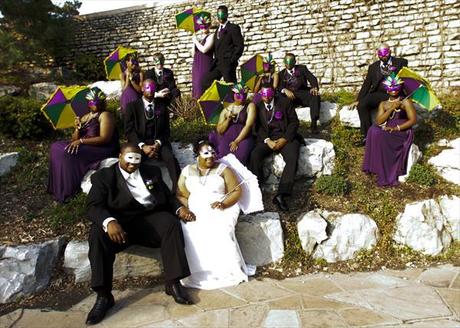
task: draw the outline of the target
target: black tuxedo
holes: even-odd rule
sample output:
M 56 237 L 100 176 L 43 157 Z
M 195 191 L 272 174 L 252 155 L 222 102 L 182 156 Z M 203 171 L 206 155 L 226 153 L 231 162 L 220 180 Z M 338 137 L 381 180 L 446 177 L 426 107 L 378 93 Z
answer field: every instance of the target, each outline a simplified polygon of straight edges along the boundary
M 112 290 L 113 264 L 116 254 L 132 244 L 138 244 L 148 247 L 161 247 L 162 259 L 166 281 L 171 281 L 183 278 L 190 274 L 184 250 L 184 242 L 180 222 L 178 218 L 172 214 L 180 207 L 180 203 L 171 193 L 162 179 L 160 170 L 153 166 L 140 166 L 140 174 L 151 194 L 152 207 L 147 208 L 136 200 L 132 195 L 122 174 L 118 162 L 110 167 L 101 169 L 91 177 L 92 186 L 87 199 L 88 219 L 93 222 L 89 236 L 89 256 L 92 272 L 91 287 L 97 291 L 108 291 Z M 103 229 L 102 224 L 104 220 L 111 217 L 115 218 L 127 233 L 127 243 L 122 245 L 112 242 Z
M 174 156 L 170 142 L 170 130 L 169 113 L 164 102 L 155 99 L 154 117 L 151 121 L 147 119 L 143 100 L 142 98 L 128 104 L 124 117 L 125 123 L 125 132 L 128 142 L 138 144 L 142 142 L 148 145 L 153 145 L 156 140 L 160 140 L 161 144 L 159 159 L 164 161 L 168 170 L 173 186 L 173 191 L 176 191 L 177 182 L 180 172 L 180 168 L 176 159 Z
M 320 96 L 315 96 L 309 93 L 311 88 L 315 88 L 319 89 L 318 80 L 308 69 L 305 65 L 295 65 L 294 72 L 294 76 L 291 76 L 284 68 L 279 74 L 279 81 L 278 90 L 280 93 L 282 89 L 287 89 L 293 92 L 295 96 L 293 103 L 294 107 L 301 106 L 306 106 L 310 107 L 310 114 L 312 122 L 319 120 L 320 108 Z
M 163 73 L 161 77 L 156 74 L 154 69 L 150 69 L 146 71 L 144 75 L 144 79 L 150 79 L 154 80 L 156 87 L 156 91 L 159 91 L 165 88 L 168 88 L 170 92 L 168 96 L 164 98 L 159 98 L 155 99 L 165 103 L 167 107 L 176 99 L 180 97 L 181 93 L 176 84 L 174 74 L 172 70 L 167 68 L 163 68 Z
M 298 133 L 299 122 L 295 111 L 286 97 L 276 96 L 274 99 L 274 107 L 271 111 L 267 111 L 263 100 L 256 105 L 257 116 L 255 126 L 255 130 L 257 134 L 256 144 L 254 149 L 251 154 L 249 168 L 258 178 L 259 182 L 262 183 L 264 179 L 263 172 L 263 160 L 269 155 L 274 152 L 264 141 L 268 138 L 272 140 L 276 140 L 280 138 L 285 138 L 288 142 L 280 151 L 286 164 L 282 174 L 278 190 L 278 194 L 291 195 L 296 171 L 300 145 L 304 140 Z
M 244 49 L 244 40 L 239 25 L 228 22 L 225 28 L 220 33 L 218 28 L 214 34 L 214 57 L 209 72 L 203 77 L 202 84 L 203 90 L 205 90 L 211 85 L 214 80 L 219 80 L 222 76 L 226 82 L 236 82 L 236 69 L 238 65 L 238 61 L 242 54 Z
M 367 74 L 358 95 L 358 109 L 361 125 L 361 131 L 364 137 L 367 135 L 367 132 L 372 123 L 371 120 L 370 111 L 376 108 L 383 101 L 388 99 L 388 95 L 381 85 L 382 82 L 385 77 L 382 73 L 380 66 L 380 59 L 369 65 Z M 408 67 L 408 61 L 403 58 L 391 57 L 391 65 L 395 67 L 395 73 L 398 73 L 404 66 Z

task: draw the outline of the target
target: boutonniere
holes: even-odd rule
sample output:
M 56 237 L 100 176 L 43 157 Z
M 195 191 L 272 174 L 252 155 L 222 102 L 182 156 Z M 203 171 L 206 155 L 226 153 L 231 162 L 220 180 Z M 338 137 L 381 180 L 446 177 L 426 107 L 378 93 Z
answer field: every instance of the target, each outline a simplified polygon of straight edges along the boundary
M 391 72 L 395 72 L 396 71 L 396 67 L 394 66 L 389 66 L 389 71 Z
M 155 108 L 154 113 L 155 118 L 159 118 L 161 115 L 161 109 L 156 109 Z
M 150 179 L 149 179 L 145 181 L 146 186 L 148 190 L 153 190 L 154 186 L 154 181 Z
M 283 113 L 280 111 L 276 111 L 274 114 L 275 119 L 277 120 L 281 120 L 283 116 Z

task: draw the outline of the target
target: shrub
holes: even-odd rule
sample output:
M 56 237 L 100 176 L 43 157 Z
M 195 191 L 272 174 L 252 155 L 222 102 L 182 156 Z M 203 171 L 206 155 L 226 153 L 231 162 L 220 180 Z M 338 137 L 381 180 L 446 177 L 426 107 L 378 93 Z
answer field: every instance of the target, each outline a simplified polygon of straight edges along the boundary
M 181 118 L 187 121 L 200 119 L 201 115 L 200 110 L 197 103 L 195 99 L 194 99 L 189 95 L 185 95 L 183 94 L 180 98 L 176 100 L 174 104 L 172 105 L 170 110 L 176 117 Z
M 106 76 L 105 75 L 105 70 L 103 64 L 103 59 L 98 57 L 93 54 L 77 54 L 75 61 L 75 69 L 77 77 L 85 81 L 92 81 L 105 80 Z
M 175 141 L 179 141 L 185 143 L 192 143 L 204 135 L 208 135 L 210 131 L 214 129 L 214 127 L 204 123 L 203 119 L 187 120 L 183 118 L 179 117 L 171 121 L 171 125 L 172 139 Z
M 31 98 L 21 97 L 4 96 L 0 98 L 0 133 L 19 139 L 33 139 L 38 140 L 55 134 L 51 124 L 40 110 L 42 103 L 39 101 Z
M 315 184 L 316 188 L 319 193 L 324 193 L 329 195 L 338 196 L 345 195 L 348 190 L 348 185 L 346 181 L 343 177 L 336 175 L 332 175 L 330 176 L 322 176 L 317 179 Z
M 348 91 L 344 89 L 339 89 L 338 91 L 334 92 L 325 92 L 325 93 L 321 95 L 321 100 L 324 101 L 328 101 L 336 103 L 340 106 L 348 105 L 355 101 L 356 97 L 355 93 Z
M 432 168 L 422 164 L 417 163 L 413 165 L 410 171 L 409 176 L 407 181 L 410 182 L 425 186 L 431 186 L 435 184 L 436 182 L 436 176 Z

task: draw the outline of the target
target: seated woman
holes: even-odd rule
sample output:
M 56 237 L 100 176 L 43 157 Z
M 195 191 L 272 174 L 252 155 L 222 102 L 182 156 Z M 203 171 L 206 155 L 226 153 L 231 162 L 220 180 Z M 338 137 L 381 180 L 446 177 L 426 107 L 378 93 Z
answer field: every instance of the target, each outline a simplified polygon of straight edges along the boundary
M 105 111 L 106 105 L 105 100 L 106 96 L 99 88 L 95 87 L 90 90 L 86 97 L 88 101 L 89 113 L 75 119 L 75 130 L 72 135 L 71 141 L 60 141 L 56 142 L 51 145 L 50 154 L 48 187 L 47 191 L 52 194 L 55 200 L 59 202 L 65 202 L 79 191 L 82 179 L 88 170 L 97 168 L 101 160 L 111 157 L 117 157 L 119 149 L 118 133 L 116 132 L 115 123 L 113 116 L 110 112 Z
M 272 57 L 270 52 L 268 56 L 263 58 L 263 68 L 264 72 L 257 78 L 255 85 L 254 92 L 255 94 L 253 100 L 255 104 L 262 100 L 262 99 L 259 93 L 263 85 L 271 85 L 276 90 L 277 90 L 279 79 L 278 73 L 275 71 L 276 63 Z
M 403 81 L 396 77 L 390 76 L 383 82 L 387 92 L 389 95 L 389 99 L 380 103 L 376 119 L 376 125 L 371 126 L 367 133 L 366 144 L 364 159 L 362 168 L 364 172 L 376 174 L 378 186 L 394 186 L 399 184 L 398 180 L 398 176 L 406 174 L 407 162 L 408 154 L 414 138 L 412 127 L 416 122 L 416 113 L 413 105 L 410 99 L 401 99 L 400 95 Z
M 184 286 L 203 289 L 214 289 L 237 285 L 241 282 L 247 281 L 247 270 L 237 242 L 235 236 L 234 229 L 241 209 L 237 203 L 241 194 L 241 190 L 236 177 L 232 170 L 224 165 L 216 162 L 216 155 L 213 145 L 207 141 L 201 140 L 194 144 L 194 152 L 198 156 L 196 164 L 190 164 L 183 169 L 178 183 L 177 199 L 190 211 L 186 223 L 182 222 L 182 227 L 185 243 L 185 250 L 191 274 L 192 275 L 180 281 Z
M 120 75 L 120 79 L 122 87 L 122 93 L 120 97 L 120 105 L 122 114 L 124 114 L 127 106 L 130 102 L 136 101 L 142 96 L 142 92 L 141 88 L 143 79 L 143 73 L 140 69 L 136 54 L 128 54 L 125 58 L 122 67 L 126 67 L 124 71 Z
M 241 84 L 235 84 L 233 91 L 234 102 L 224 109 L 220 114 L 219 120 L 215 130 L 209 134 L 209 141 L 217 146 L 217 151 L 218 159 L 230 153 L 234 154 L 242 164 L 246 165 L 254 143 L 252 136 L 252 127 L 254 124 L 256 116 L 256 109 L 255 105 L 247 100 L 247 92 Z

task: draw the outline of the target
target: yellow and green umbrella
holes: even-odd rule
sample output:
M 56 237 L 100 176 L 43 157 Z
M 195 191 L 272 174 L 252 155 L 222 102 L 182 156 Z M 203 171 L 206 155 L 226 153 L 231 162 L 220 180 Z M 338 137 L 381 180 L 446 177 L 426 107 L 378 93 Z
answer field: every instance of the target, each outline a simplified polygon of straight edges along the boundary
M 176 20 L 176 25 L 178 29 L 183 29 L 194 33 L 199 30 L 200 20 L 203 16 L 211 17 L 211 13 L 199 8 L 193 7 L 180 13 L 175 16 Z
M 89 88 L 85 86 L 59 86 L 49 98 L 47 102 L 42 106 L 41 110 L 51 123 L 55 129 L 63 129 L 75 126 L 74 125 L 74 121 L 76 116 L 80 117 L 89 111 L 88 106 L 88 101 L 84 98 L 89 91 Z
M 223 109 L 233 102 L 233 94 L 232 89 L 234 84 L 215 80 L 212 84 L 203 94 L 198 100 L 198 103 L 202 114 L 207 124 L 214 125 L 218 123 L 219 117 Z
M 413 71 L 406 67 L 404 67 L 398 72 L 397 76 L 404 81 L 403 87 L 407 95 L 407 98 L 411 98 L 414 102 L 418 104 L 427 110 L 430 111 L 437 107 L 440 103 L 439 99 L 436 96 L 430 85 L 429 81 L 424 78 L 417 73 Z
M 116 80 L 120 78 L 120 73 L 122 72 L 121 61 L 129 54 L 133 54 L 137 53 L 137 50 L 120 46 L 112 52 L 111 52 L 109 56 L 104 59 L 104 64 L 106 75 L 108 80 Z
M 240 69 L 241 71 L 241 80 L 242 84 L 248 87 L 252 91 L 254 91 L 256 80 L 259 75 L 263 73 L 263 56 L 259 54 L 256 54 L 241 65 Z

